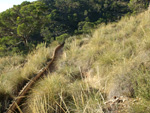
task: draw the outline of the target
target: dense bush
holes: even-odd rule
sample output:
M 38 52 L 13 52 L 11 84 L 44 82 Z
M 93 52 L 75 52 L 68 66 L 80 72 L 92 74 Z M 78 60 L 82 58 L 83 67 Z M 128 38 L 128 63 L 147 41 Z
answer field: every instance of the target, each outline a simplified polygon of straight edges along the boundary
M 62 43 L 70 36 L 66 33 L 61 35 L 57 37 L 56 36 L 56 40 L 60 43 Z
M 132 11 L 134 13 L 140 12 L 147 8 L 149 4 L 149 0 L 130 0 L 129 5 L 129 7 Z

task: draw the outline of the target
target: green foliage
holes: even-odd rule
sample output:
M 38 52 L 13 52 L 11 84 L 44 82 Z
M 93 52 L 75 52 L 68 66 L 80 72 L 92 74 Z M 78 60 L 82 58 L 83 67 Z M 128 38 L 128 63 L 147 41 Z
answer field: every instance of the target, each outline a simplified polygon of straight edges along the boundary
M 19 47 L 18 49 L 18 45 L 14 45 L 17 43 L 17 39 L 13 38 L 15 37 L 10 36 L 6 36 L 1 38 L 0 39 L 0 56 L 10 55 L 12 53 L 20 52 Z M 7 52 L 10 51 L 12 52 Z
M 134 13 L 140 12 L 147 8 L 149 4 L 149 0 L 130 0 L 129 5 L 129 7 L 132 11 Z
M 42 39 L 48 43 L 51 43 L 54 39 L 54 38 L 48 27 L 44 27 L 46 28 L 42 28 L 41 31 L 41 36 L 45 37 Z
M 60 0 L 39 0 L 34 2 L 29 2 L 25 1 L 19 5 L 15 5 L 14 7 L 7 10 L 1 13 L 0 14 L 0 38 L 7 37 L 14 37 L 10 39 L 12 40 L 16 40 L 15 45 L 17 46 L 13 46 L 12 49 L 14 49 L 14 54 L 16 50 L 17 51 L 21 51 L 21 53 L 26 53 L 32 50 L 38 43 L 45 42 L 50 43 L 58 37 L 66 33 L 70 35 L 85 33 L 87 33 L 91 32 L 91 29 L 98 24 L 105 23 L 107 24 L 109 22 L 116 21 L 122 17 L 123 15 L 145 9 L 148 5 L 148 0 L 140 1 L 142 0 L 85 0 L 64 0 L 66 1 Z M 1 50 L 5 47 L 1 47 L 0 53 L 4 53 Z M 12 46 L 13 45 L 7 45 L 8 48 Z M 10 52 L 11 54 L 11 51 L 7 51 Z
M 78 27 L 78 32 L 76 33 L 90 33 L 92 29 L 93 27 L 94 29 L 94 23 L 90 22 L 82 21 L 84 22 L 79 22 Z
M 61 35 L 57 37 L 56 36 L 56 40 L 60 43 L 63 43 L 69 36 L 70 35 L 66 33 Z

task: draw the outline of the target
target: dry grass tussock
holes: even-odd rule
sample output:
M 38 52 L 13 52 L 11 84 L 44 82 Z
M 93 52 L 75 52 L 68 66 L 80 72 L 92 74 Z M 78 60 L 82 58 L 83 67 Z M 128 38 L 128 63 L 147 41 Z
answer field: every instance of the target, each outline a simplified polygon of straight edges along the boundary
M 11 58 L 12 57 L 1 58 L 0 60 L 1 64 L 0 67 L 1 71 L 0 80 L 0 91 L 1 103 L 5 103 L 2 101 L 5 101 L 7 107 L 8 101 L 8 100 L 14 98 L 14 97 L 24 84 L 24 82 L 31 78 L 31 77 L 39 72 L 39 70 L 45 66 L 47 61 L 52 57 L 53 53 L 53 52 L 55 48 L 58 44 L 55 43 L 50 46 L 51 47 L 46 47 L 46 45 L 45 44 L 41 44 L 37 46 L 36 50 L 28 55 L 24 58 L 21 56 L 15 56 Z M 3 106 L 4 108 L 4 105 Z
M 24 107 L 23 112 L 34 113 L 45 113 L 64 112 L 69 112 L 67 113 L 74 112 L 80 113 L 87 112 L 98 112 L 96 113 L 102 112 L 102 108 L 101 106 L 102 102 L 102 98 L 99 92 L 95 89 L 91 89 L 86 82 L 82 81 L 75 81 L 74 83 L 70 83 L 70 81 L 67 76 L 66 78 L 64 75 L 53 73 L 55 74 L 49 74 L 47 78 L 45 78 L 41 81 L 37 83 L 37 84 L 32 90 L 30 93 L 31 93 L 28 98 L 26 102 L 26 107 Z

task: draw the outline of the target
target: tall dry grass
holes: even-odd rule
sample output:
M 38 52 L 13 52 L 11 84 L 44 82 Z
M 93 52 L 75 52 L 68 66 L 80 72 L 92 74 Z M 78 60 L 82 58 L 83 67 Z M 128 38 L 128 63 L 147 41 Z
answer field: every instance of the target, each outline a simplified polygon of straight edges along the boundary
M 10 100 L 16 96 L 18 91 L 23 87 L 24 83 L 25 82 L 26 82 L 40 71 L 40 69 L 41 69 L 47 65 L 46 62 L 52 57 L 54 49 L 55 49 L 56 45 L 59 45 L 55 43 L 52 43 L 50 47 L 46 47 L 46 44 L 42 44 L 38 45 L 35 51 L 26 56 L 26 58 L 24 58 L 21 56 L 15 56 L 11 58 L 12 57 L 1 58 L 1 67 L 0 84 L 0 93 L 1 101 L 0 101 L 4 108 L 4 104 L 2 103 L 6 103 L 5 106 L 6 107 Z
M 32 90 L 37 92 L 32 92 L 28 102 L 27 103 L 31 113 L 37 112 L 42 113 L 42 112 L 46 113 L 52 111 L 57 111 L 59 107 L 63 111 L 70 113 L 70 112 L 81 113 L 104 113 L 104 102 L 113 97 L 114 96 L 125 96 L 129 98 L 140 98 L 143 100 L 134 106 L 131 105 L 129 109 L 125 111 L 132 112 L 143 111 L 148 112 L 150 108 L 147 103 L 149 103 L 149 93 L 150 89 L 149 85 L 150 77 L 150 51 L 150 12 L 147 11 L 136 16 L 126 17 L 122 18 L 119 22 L 106 25 L 102 24 L 93 34 L 92 36 L 88 35 L 80 36 L 75 36 L 67 40 L 64 49 L 63 55 L 61 59 L 57 62 L 58 70 L 53 74 L 41 81 L 41 83 L 45 83 L 49 80 L 48 84 L 44 85 L 38 85 Z M 47 95 L 52 95 L 56 94 L 56 97 L 50 97 Z M 54 77 L 56 79 L 55 82 L 53 81 Z M 36 87 L 40 87 L 40 89 Z M 40 98 L 36 97 L 40 96 Z M 29 102 L 33 102 L 32 104 Z
M 129 17 L 125 17 L 119 22 L 106 25 L 101 25 L 99 29 L 98 29 L 93 33 L 92 37 L 88 36 L 80 37 L 77 36 L 67 40 L 65 45 L 65 49 L 64 54 L 62 58 L 59 62 L 59 69 L 57 72 L 70 79 L 70 85 L 75 83 L 79 81 L 88 85 L 89 89 L 95 89 L 94 95 L 86 96 L 84 100 L 90 100 L 91 97 L 96 97 L 97 93 L 102 99 L 99 98 L 100 102 L 95 102 L 94 105 L 98 105 L 98 111 L 102 110 L 103 102 L 115 96 L 126 96 L 130 98 L 138 98 L 138 97 L 142 98 L 145 103 L 149 100 L 149 93 L 150 87 L 149 89 L 150 61 L 150 54 L 149 50 L 150 48 L 149 44 L 150 38 L 150 12 L 147 11 L 143 13 L 136 16 Z M 84 109 L 89 108 L 92 112 L 96 112 L 94 107 L 90 106 L 90 104 L 86 104 L 87 106 L 82 106 L 85 101 L 82 102 L 82 95 L 83 89 L 79 89 L 80 84 L 79 86 L 73 86 L 70 90 L 75 93 L 77 92 L 73 89 L 78 89 L 80 95 L 75 95 L 71 94 L 72 99 L 68 100 L 74 105 L 68 110 L 72 110 L 75 112 L 89 112 Z M 150 108 L 144 104 L 144 108 L 147 107 L 146 109 Z M 70 108 L 70 103 L 66 105 Z M 139 110 L 143 111 L 143 106 Z M 88 95 L 92 92 L 89 90 Z M 132 111 L 136 111 L 136 109 L 132 109 Z M 97 97 L 93 100 L 96 101 Z

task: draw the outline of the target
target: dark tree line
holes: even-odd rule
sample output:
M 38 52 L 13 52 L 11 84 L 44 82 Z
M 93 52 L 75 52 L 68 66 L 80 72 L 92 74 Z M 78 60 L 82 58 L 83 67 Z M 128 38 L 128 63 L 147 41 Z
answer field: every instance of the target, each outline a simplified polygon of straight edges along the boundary
M 33 49 L 38 43 L 45 42 L 50 43 L 54 40 L 62 40 L 72 35 L 84 33 L 88 33 L 90 30 L 92 28 L 98 24 L 111 22 L 119 20 L 123 15 L 128 14 L 136 13 L 145 9 L 148 7 L 149 1 L 147 0 L 39 0 L 35 2 L 28 2 L 26 1 L 19 5 L 16 5 L 12 8 L 0 13 L 0 56 L 17 53 L 24 54 Z

